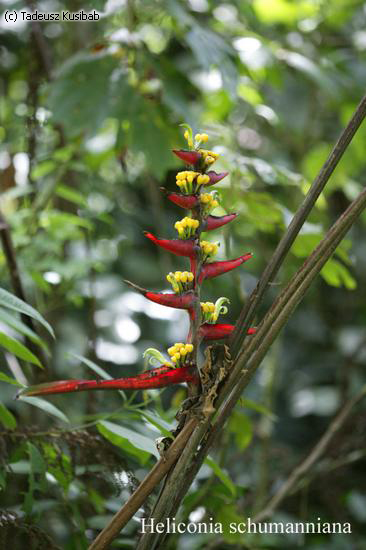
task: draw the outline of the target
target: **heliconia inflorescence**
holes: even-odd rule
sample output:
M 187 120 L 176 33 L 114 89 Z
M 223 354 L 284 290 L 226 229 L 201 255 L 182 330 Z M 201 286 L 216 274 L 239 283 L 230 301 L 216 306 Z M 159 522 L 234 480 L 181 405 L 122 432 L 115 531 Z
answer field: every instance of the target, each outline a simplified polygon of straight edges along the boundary
M 227 176 L 228 172 L 216 173 L 210 169 L 219 156 L 216 152 L 200 148 L 201 144 L 207 142 L 209 136 L 204 133 L 193 136 L 191 128 L 187 125 L 182 125 L 186 128 L 184 135 L 189 147 L 185 150 L 173 150 L 174 154 L 187 165 L 186 170 L 180 170 L 176 176 L 177 191 L 171 192 L 161 188 L 169 200 L 181 208 L 188 210 L 189 214 L 176 222 L 174 226 L 178 234 L 176 238 L 171 239 L 159 238 L 147 231 L 144 235 L 155 244 L 178 256 L 189 258 L 189 270 L 167 273 L 166 279 L 170 285 L 171 292 L 163 292 L 149 291 L 127 281 L 126 282 L 149 300 L 164 306 L 186 310 L 190 319 L 190 328 L 185 342 L 176 343 L 168 349 L 166 356 L 152 347 L 144 352 L 145 359 L 156 367 L 134 377 L 111 380 L 68 380 L 32 386 L 21 391 L 19 395 L 40 395 L 102 389 L 136 389 L 159 388 L 174 384 L 185 382 L 192 386 L 200 386 L 200 379 L 196 356 L 201 342 L 227 339 L 234 330 L 234 325 L 218 323 L 219 316 L 228 312 L 229 299 L 222 297 L 214 302 L 200 302 L 201 286 L 204 280 L 221 275 L 241 265 L 252 257 L 252 253 L 247 253 L 235 259 L 223 261 L 212 261 L 218 251 L 220 243 L 211 242 L 201 239 L 201 233 L 216 229 L 234 220 L 238 214 L 232 213 L 221 216 L 215 216 L 211 214 L 220 204 L 220 197 L 216 190 L 211 191 L 211 187 Z M 248 335 L 253 334 L 256 329 L 248 329 Z

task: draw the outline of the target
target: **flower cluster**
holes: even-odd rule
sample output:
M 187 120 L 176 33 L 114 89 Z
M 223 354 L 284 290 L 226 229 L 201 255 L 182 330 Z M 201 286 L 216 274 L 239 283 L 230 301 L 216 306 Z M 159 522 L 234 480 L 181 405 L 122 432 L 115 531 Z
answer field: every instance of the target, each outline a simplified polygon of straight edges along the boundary
M 222 304 L 226 303 L 225 302 L 229 303 L 229 301 L 226 297 L 222 297 L 217 300 L 215 304 L 212 302 L 201 302 L 201 308 L 202 322 L 211 324 L 216 323 L 220 314 L 225 314 L 228 312 L 228 308 Z
M 207 241 L 201 241 L 200 244 L 202 255 L 203 260 L 206 261 L 217 254 L 219 246 L 219 243 L 211 243 Z
M 189 211 L 189 215 L 175 223 L 175 227 L 178 232 L 178 239 L 159 238 L 149 232 L 145 232 L 146 237 L 156 245 L 180 257 L 186 258 L 189 262 L 189 271 L 180 271 L 170 272 L 166 277 L 174 292 L 164 292 L 150 291 L 126 281 L 136 291 L 140 292 L 149 300 L 164 306 L 186 310 L 189 316 L 190 326 L 185 343 L 177 343 L 168 349 L 169 359 L 154 348 L 147 349 L 144 354 L 145 359 L 155 367 L 133 377 L 110 380 L 69 380 L 45 384 L 21 390 L 23 395 L 37 395 L 99 389 L 135 389 L 158 388 L 183 382 L 196 386 L 200 386 L 200 378 L 197 366 L 197 352 L 202 342 L 226 339 L 232 334 L 235 325 L 218 323 L 219 314 L 227 314 L 228 309 L 224 303 L 230 301 L 223 296 L 215 302 L 200 302 L 201 284 L 207 279 L 219 276 L 241 265 L 253 256 L 249 253 L 234 259 L 221 261 L 212 261 L 218 250 L 219 244 L 201 240 L 201 234 L 218 228 L 236 219 L 236 213 L 231 213 L 221 216 L 212 216 L 211 211 L 219 205 L 217 191 L 206 193 L 207 187 L 214 185 L 227 176 L 227 172 L 218 173 L 206 170 L 220 157 L 217 152 L 200 148 L 201 144 L 208 142 L 208 135 L 204 133 L 193 134 L 189 126 L 185 125 L 184 137 L 187 141 L 189 149 L 174 149 L 173 153 L 187 166 L 177 173 L 176 180 L 180 192 L 164 190 L 168 199 L 176 205 Z M 248 334 L 253 334 L 256 329 L 249 329 Z
M 206 174 L 201 174 L 200 172 L 190 171 L 182 171 L 177 173 L 176 178 L 176 184 L 181 190 L 187 194 L 197 192 L 201 185 L 208 185 L 210 182 L 210 176 Z
M 176 222 L 174 226 L 178 233 L 179 238 L 183 239 L 187 239 L 192 237 L 195 234 L 196 230 L 199 226 L 199 220 L 188 217 L 185 217 L 181 220 Z
M 176 343 L 175 345 L 171 347 L 167 350 L 172 362 L 173 362 L 176 367 L 182 366 L 190 363 L 191 355 L 194 348 L 193 344 Z
M 202 193 L 200 196 L 200 201 L 204 216 L 206 216 L 213 210 L 219 206 L 218 194 L 215 190 L 213 193 Z
M 206 165 L 210 165 L 212 164 L 218 159 L 219 155 L 219 154 L 212 151 L 201 149 L 198 150 L 198 151 L 201 155 L 203 160 L 203 164 Z
M 183 272 L 179 271 L 174 272 L 170 272 L 166 277 L 167 281 L 171 284 L 173 291 L 177 294 L 181 294 L 192 288 L 192 283 L 194 279 L 194 273 L 186 271 Z

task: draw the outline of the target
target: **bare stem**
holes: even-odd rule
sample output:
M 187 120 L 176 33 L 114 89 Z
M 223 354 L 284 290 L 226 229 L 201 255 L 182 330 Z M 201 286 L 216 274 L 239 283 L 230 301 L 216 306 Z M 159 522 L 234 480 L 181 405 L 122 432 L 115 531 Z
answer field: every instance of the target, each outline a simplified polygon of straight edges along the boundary
M 355 111 L 351 119 L 334 146 L 329 156 L 319 172 L 302 204 L 301 204 L 272 256 L 259 281 L 242 310 L 231 338 L 231 350 L 233 357 L 237 354 L 244 340 L 247 331 L 254 317 L 256 311 L 270 283 L 274 279 L 294 241 L 313 207 L 317 199 L 324 188 L 343 155 L 349 144 L 366 116 L 366 96 L 364 96 Z
M 182 498 L 190 486 L 202 464 L 210 448 L 216 439 L 236 403 L 241 396 L 243 390 L 248 385 L 271 345 L 319 272 L 344 237 L 351 226 L 366 206 L 366 190 L 364 190 L 332 227 L 312 254 L 294 276 L 288 285 L 266 315 L 250 345 L 238 358 L 228 382 L 222 389 L 215 404 L 219 409 L 214 424 L 206 434 L 207 436 L 197 454 L 192 455 L 192 465 L 182 483 L 180 494 Z M 198 429 L 191 435 L 194 439 Z
M 327 234 L 272 306 L 262 322 L 256 335 L 246 349 L 242 349 L 243 339 L 249 325 L 268 285 L 278 271 L 301 227 L 366 114 L 366 95 L 362 100 L 346 129 L 344 130 L 281 241 L 264 273 L 242 312 L 232 342 L 233 348 L 237 356 L 232 373 L 228 381 L 223 387 L 215 404 L 219 408 L 214 426 L 210 427 L 210 418 L 200 425 L 196 419 L 190 419 L 174 443 L 178 441 L 183 433 L 188 427 L 193 426 L 179 451 L 180 458 L 170 474 L 156 504 L 153 516 L 157 519 L 169 516 L 176 510 L 191 484 L 207 453 L 244 389 L 251 379 L 271 345 L 303 297 L 316 276 L 339 244 L 355 220 L 366 206 L 366 190 L 355 200 Z M 105 528 L 89 549 L 105 548 L 118 533 L 121 528 L 142 504 L 143 500 L 175 463 L 175 459 L 158 479 L 150 480 L 150 473 L 142 484 L 147 480 L 148 492 L 143 488 L 140 492 L 139 498 L 135 499 L 135 492 L 109 525 Z M 153 550 L 162 538 L 150 533 L 141 538 L 138 550 Z M 108 534 L 107 542 L 102 545 L 96 544 L 104 532 Z M 197 327 L 191 327 L 192 332 Z
M 158 461 L 121 509 L 117 513 L 109 524 L 103 529 L 90 546 L 88 550 L 102 550 L 108 547 L 120 531 L 144 503 L 146 499 L 167 473 L 181 454 L 198 422 L 192 418 L 184 427 L 167 451 L 164 457 Z
M 306 474 L 325 452 L 327 447 L 332 439 L 346 421 L 353 408 L 366 396 L 366 386 L 364 386 L 361 391 L 352 397 L 343 407 L 335 417 L 325 432 L 307 456 L 290 474 L 286 480 L 272 498 L 268 502 L 264 508 L 254 517 L 253 521 L 260 522 L 272 515 L 279 505 L 297 484 L 302 477 Z

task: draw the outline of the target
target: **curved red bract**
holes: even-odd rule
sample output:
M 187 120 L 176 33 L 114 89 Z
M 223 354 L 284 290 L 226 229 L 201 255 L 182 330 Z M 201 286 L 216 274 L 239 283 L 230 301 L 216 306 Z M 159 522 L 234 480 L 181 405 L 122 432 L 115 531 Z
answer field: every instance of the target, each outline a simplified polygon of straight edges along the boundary
M 226 215 L 220 217 L 209 215 L 206 220 L 203 229 L 204 231 L 217 229 L 218 228 L 232 221 L 237 217 L 237 213 L 234 213 Z
M 197 370 L 194 366 L 189 366 L 177 368 L 173 368 L 164 364 L 163 366 L 147 371 L 136 376 L 110 380 L 66 380 L 36 385 L 22 390 L 18 393 L 17 397 L 46 395 L 68 393 L 93 390 L 116 390 L 120 389 L 127 390 L 136 390 L 160 388 L 185 382 L 190 382 L 195 384 L 199 384 L 199 378 Z
M 160 239 L 148 232 L 145 232 L 144 235 L 157 245 L 179 256 L 184 256 L 192 258 L 194 257 L 197 245 L 194 239 L 185 239 L 187 240 L 175 239 L 170 240 L 166 239 Z
M 207 279 L 215 277 L 225 273 L 239 266 L 243 263 L 247 261 L 252 258 L 252 254 L 248 253 L 235 259 L 217 262 L 207 263 L 202 266 L 201 272 L 199 276 L 199 282 L 201 282 L 205 279 Z
M 144 296 L 151 301 L 166 306 L 181 309 L 187 309 L 191 308 L 194 304 L 195 300 L 195 294 L 191 291 L 186 292 L 180 295 L 175 294 L 171 293 L 163 293 L 153 292 L 147 291 Z

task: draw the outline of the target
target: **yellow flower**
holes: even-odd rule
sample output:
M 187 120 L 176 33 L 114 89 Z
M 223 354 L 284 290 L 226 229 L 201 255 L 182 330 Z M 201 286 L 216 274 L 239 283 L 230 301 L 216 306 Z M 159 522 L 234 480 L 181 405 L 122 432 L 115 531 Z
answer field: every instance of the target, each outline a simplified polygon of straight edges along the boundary
M 206 174 L 200 174 L 197 178 L 197 184 L 200 185 L 204 185 L 209 183 L 210 181 L 210 177 Z

